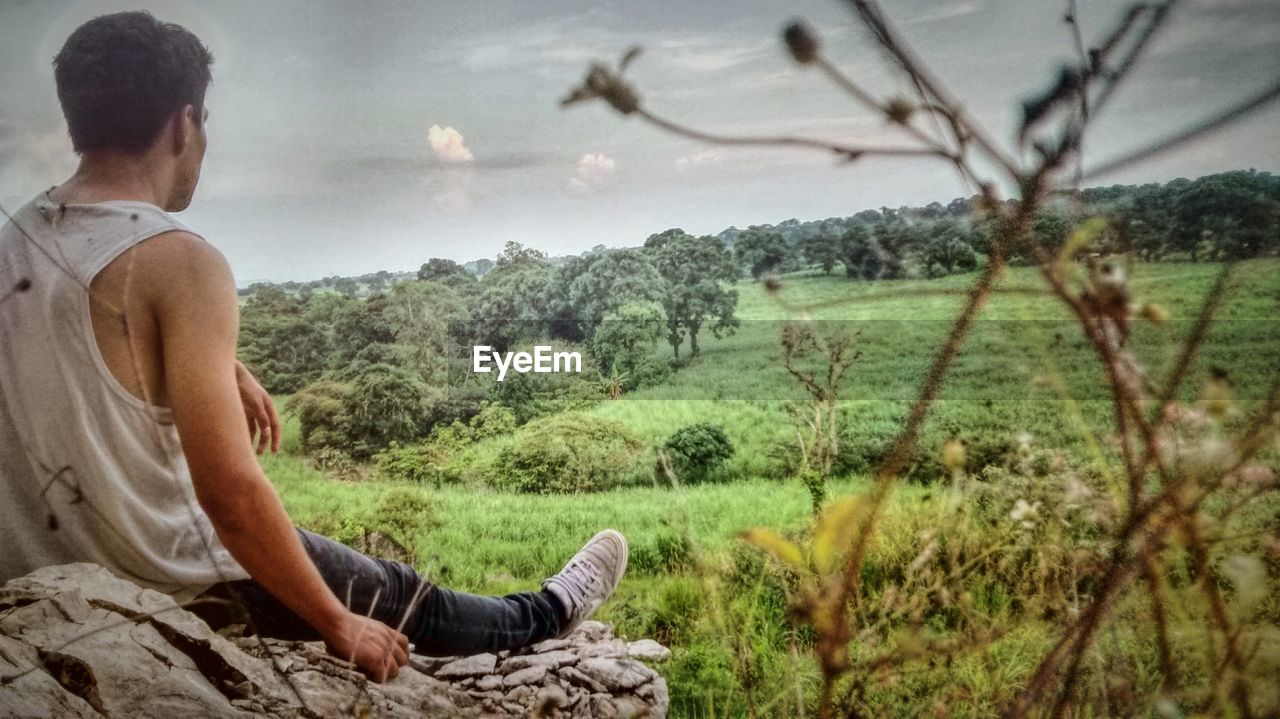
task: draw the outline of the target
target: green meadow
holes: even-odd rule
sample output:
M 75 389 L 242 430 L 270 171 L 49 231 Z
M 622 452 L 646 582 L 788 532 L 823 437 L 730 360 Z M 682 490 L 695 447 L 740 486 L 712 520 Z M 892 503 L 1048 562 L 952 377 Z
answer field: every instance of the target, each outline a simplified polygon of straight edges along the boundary
M 841 396 L 842 471 L 828 485 L 829 498 L 861 492 L 896 430 L 974 275 L 928 280 L 853 282 L 837 276 L 803 273 L 784 276 L 774 290 L 752 282 L 738 283 L 740 328 L 732 336 L 702 339 L 702 352 L 661 383 L 585 410 L 628 426 L 653 449 L 679 427 L 706 421 L 722 426 L 737 450 L 715 482 L 676 486 L 656 473 L 652 485 L 581 495 L 510 494 L 467 483 L 433 486 L 382 479 L 370 468 L 342 479 L 313 468 L 302 455 L 296 418 L 287 416 L 284 449 L 261 461 L 297 524 L 355 543 L 374 529 L 397 540 L 433 580 L 455 589 L 494 594 L 534 588 L 600 527 L 619 528 L 632 542 L 631 567 L 618 593 L 599 615 L 629 638 L 653 637 L 673 648 L 673 659 L 659 667 L 671 685 L 674 716 L 798 715 L 813 710 L 819 675 L 809 647 L 812 637 L 788 621 L 788 602 L 796 578 L 736 536 L 759 525 L 799 538 L 812 524 L 810 492 L 779 468 L 779 456 L 797 435 L 788 405 L 805 398 L 783 366 L 779 334 L 784 320 L 810 321 L 817 328 L 857 332 L 858 357 Z M 979 614 L 1000 630 L 997 637 L 945 667 L 923 660 L 869 683 L 863 699 L 889 717 L 945 712 L 952 716 L 988 716 L 1022 685 L 1076 603 L 1075 586 L 1057 570 L 1101 552 L 1086 536 L 1054 525 L 1053 517 L 1026 531 L 1008 518 L 1018 499 L 1051 495 L 1063 475 L 1034 471 L 1000 487 L 977 469 L 963 484 L 948 476 L 937 459 L 943 442 L 958 440 L 1003 472 L 1015 450 L 1053 455 L 1101 488 L 1116 460 L 1104 380 L 1088 345 L 1054 298 L 1029 291 L 1043 286 L 1033 268 L 1011 268 L 984 309 L 928 421 L 904 482 L 897 486 L 862 571 L 866 591 L 874 595 L 902 582 L 933 528 L 960 505 L 974 510 L 948 525 L 948 541 L 971 548 L 976 557 L 960 580 Z M 1185 387 L 1184 400 L 1193 401 L 1212 367 L 1225 371 L 1235 393 L 1237 417 L 1246 415 L 1280 372 L 1280 260 L 1253 260 L 1236 265 L 1227 295 Z M 1223 265 L 1169 262 L 1131 267 L 1131 300 L 1136 305 L 1156 305 L 1166 322 L 1135 321 L 1132 342 L 1155 387 L 1167 374 Z M 1087 668 L 1086 687 L 1105 686 L 1109 676 L 1123 676 L 1137 688 L 1160 682 L 1144 606 L 1125 599 L 1097 647 L 1098 666 Z M 1247 544 L 1280 520 L 1280 505 L 1266 500 L 1245 508 L 1230 519 Z M 451 459 L 464 470 L 489 468 L 512 435 L 476 441 Z M 1179 606 L 1173 635 L 1196 632 L 1199 606 Z M 1271 567 L 1271 598 L 1257 609 L 1276 623 L 1276 567 Z M 1188 655 L 1185 680 L 1192 685 L 1209 670 Z M 923 618 L 939 634 L 952 630 L 944 613 Z M 895 620 L 889 617 L 875 627 L 892 633 Z

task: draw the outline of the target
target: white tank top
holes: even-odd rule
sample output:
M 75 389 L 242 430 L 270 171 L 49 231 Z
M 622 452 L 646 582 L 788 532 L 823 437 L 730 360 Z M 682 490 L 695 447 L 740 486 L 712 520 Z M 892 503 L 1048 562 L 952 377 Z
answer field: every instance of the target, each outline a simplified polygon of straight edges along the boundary
M 148 203 L 119 201 L 59 206 L 43 193 L 14 214 L 0 230 L 0 582 L 48 565 L 82 561 L 98 563 L 121 576 L 184 601 L 217 582 L 248 577 L 221 543 L 198 503 L 170 409 L 151 405 L 130 393 L 109 371 L 94 339 L 87 288 L 94 276 L 125 250 L 157 234 L 186 228 L 161 209 Z

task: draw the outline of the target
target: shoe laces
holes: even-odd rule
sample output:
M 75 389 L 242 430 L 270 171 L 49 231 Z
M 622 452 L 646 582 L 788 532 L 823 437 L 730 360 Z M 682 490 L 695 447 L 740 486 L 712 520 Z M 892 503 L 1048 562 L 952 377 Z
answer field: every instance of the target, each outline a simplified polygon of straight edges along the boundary
M 577 607 L 582 607 L 585 599 L 592 592 L 594 587 L 602 577 L 602 572 L 595 562 L 587 558 L 584 558 L 569 564 L 558 577 L 564 585 L 571 590 L 569 594 Z

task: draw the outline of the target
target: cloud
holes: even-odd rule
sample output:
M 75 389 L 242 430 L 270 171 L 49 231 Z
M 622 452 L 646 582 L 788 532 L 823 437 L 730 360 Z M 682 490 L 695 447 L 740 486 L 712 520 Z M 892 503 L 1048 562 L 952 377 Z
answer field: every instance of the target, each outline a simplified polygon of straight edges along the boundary
M 605 189 L 613 184 L 616 173 L 616 160 L 602 153 L 588 153 L 581 156 L 578 160 L 573 175 L 569 178 L 568 187 L 573 193 L 586 194 Z
M 688 172 L 696 170 L 700 168 L 713 167 L 721 165 L 723 161 L 723 156 L 720 152 L 713 150 L 705 150 L 676 158 L 675 165 L 678 172 Z
M 438 125 L 432 125 L 428 131 L 428 141 L 437 158 L 446 163 L 468 163 L 474 161 L 474 157 L 470 149 L 466 147 L 464 137 L 452 127 L 446 127 L 442 128 Z

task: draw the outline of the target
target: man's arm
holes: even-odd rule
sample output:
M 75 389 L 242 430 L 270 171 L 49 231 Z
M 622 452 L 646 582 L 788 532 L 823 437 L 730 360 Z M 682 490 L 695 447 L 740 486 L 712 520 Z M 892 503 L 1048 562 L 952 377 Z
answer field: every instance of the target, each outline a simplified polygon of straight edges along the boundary
M 353 661 L 378 682 L 395 675 L 407 661 L 407 637 L 378 622 L 349 612 L 332 593 L 310 560 L 275 491 L 257 463 L 237 386 L 234 355 L 239 322 L 235 286 L 223 255 L 205 241 L 188 233 L 172 232 L 148 240 L 138 279 L 148 297 L 161 341 L 165 387 L 199 503 L 210 518 L 220 540 L 251 577 L 319 632 L 336 655 Z

